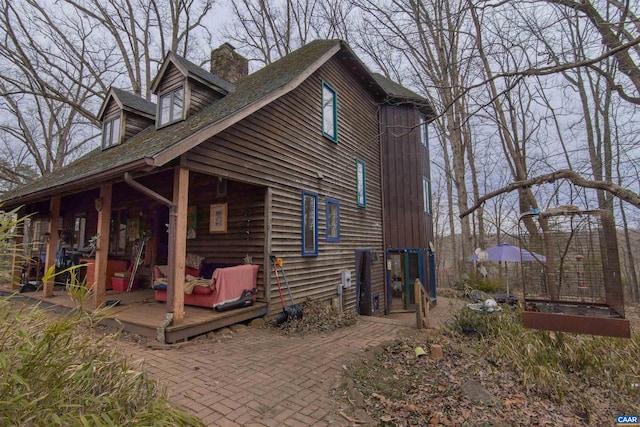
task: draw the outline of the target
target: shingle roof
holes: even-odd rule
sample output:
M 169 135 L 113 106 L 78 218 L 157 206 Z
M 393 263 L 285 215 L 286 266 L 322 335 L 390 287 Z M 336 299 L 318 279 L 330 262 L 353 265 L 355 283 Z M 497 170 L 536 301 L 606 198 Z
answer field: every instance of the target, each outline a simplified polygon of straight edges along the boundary
M 173 57 L 190 73 L 209 83 L 219 87 L 230 93 L 230 92 L 234 91 L 234 85 L 221 78 L 214 74 L 207 71 L 186 59 L 174 53 L 173 52 Z
M 429 102 L 424 97 L 401 85 L 381 74 L 373 72 L 372 74 L 376 81 L 391 98 L 397 99 L 412 103 L 421 108 L 426 115 L 433 116 L 434 112 Z
M 251 105 L 275 93 L 279 89 L 283 88 L 333 49 L 344 47 L 351 52 L 341 40 L 315 40 L 286 56 L 238 81 L 233 92 L 185 120 L 160 129 L 151 126 L 124 143 L 105 150 L 98 148 L 72 163 L 12 192 L 6 193 L 1 197 L 5 202 L 19 199 L 42 192 L 49 192 L 59 186 L 69 186 L 80 179 L 86 185 L 101 182 L 96 176 L 108 170 L 124 170 L 135 163 L 140 167 L 140 161 L 146 159 L 149 166 L 164 151 L 177 146 L 187 138 L 240 112 Z M 410 91 L 417 101 L 427 102 L 422 98 Z
M 125 107 L 144 113 L 148 115 L 155 116 L 156 110 L 156 104 L 145 99 L 115 87 L 111 87 L 111 89 Z

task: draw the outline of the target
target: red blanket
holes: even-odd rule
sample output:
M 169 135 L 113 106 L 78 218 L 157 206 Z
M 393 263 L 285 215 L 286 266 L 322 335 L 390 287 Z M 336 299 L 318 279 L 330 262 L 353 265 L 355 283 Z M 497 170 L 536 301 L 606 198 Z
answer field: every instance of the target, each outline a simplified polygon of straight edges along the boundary
M 242 295 L 242 291 L 246 289 L 248 290 L 256 287 L 259 265 L 241 265 L 236 266 L 216 269 L 212 277 L 212 287 L 216 294 L 216 298 L 213 307 L 228 302 L 236 300 Z

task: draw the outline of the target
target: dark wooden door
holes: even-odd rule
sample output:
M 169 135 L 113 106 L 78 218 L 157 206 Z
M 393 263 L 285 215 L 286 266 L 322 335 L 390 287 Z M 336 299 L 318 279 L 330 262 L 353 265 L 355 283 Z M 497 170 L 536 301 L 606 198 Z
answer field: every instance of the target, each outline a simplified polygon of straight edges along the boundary
M 358 302 L 358 313 L 361 315 L 372 315 L 373 311 L 371 281 L 371 262 L 372 262 L 370 250 L 366 249 L 367 250 L 356 250 L 356 278 Z

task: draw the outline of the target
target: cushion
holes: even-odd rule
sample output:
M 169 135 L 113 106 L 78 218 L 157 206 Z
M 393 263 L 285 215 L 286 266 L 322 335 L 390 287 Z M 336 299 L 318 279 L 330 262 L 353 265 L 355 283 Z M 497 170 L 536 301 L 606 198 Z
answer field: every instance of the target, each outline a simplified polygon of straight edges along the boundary
M 156 278 L 167 277 L 168 275 L 168 265 L 156 265 L 154 272 L 157 276 Z
M 195 269 L 199 269 L 201 265 L 205 258 L 196 254 L 187 253 L 185 259 L 185 266 L 188 267 Z
M 193 289 L 192 294 L 199 295 L 207 295 L 212 293 L 213 291 L 214 290 L 209 287 L 197 286 L 194 286 Z
M 199 277 L 200 271 L 201 270 L 189 267 L 185 267 L 185 276 L 186 280 L 192 280 Z M 187 276 L 192 276 L 189 278 L 187 278 Z

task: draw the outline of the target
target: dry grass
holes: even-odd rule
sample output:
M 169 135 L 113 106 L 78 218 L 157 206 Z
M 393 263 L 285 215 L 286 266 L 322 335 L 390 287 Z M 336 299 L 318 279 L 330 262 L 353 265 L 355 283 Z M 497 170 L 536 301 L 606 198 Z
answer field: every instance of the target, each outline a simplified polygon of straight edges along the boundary
M 165 391 L 137 366 L 133 365 L 116 353 L 112 335 L 99 337 L 81 329 L 86 327 L 85 314 L 78 312 L 76 316 L 56 316 L 36 306 L 21 306 L 3 297 L 0 302 L 0 424 L 22 426 L 108 426 L 127 426 L 152 425 L 163 426 L 197 426 L 202 424 L 198 419 L 184 411 L 173 409 L 169 406 Z
M 617 415 L 640 413 L 640 387 L 633 385 L 640 383 L 640 337 L 637 333 L 629 340 L 528 330 L 522 327 L 518 311 L 507 309 L 499 314 L 479 314 L 465 308 L 455 315 L 444 330 L 405 337 L 388 344 L 355 363 L 349 371 L 349 381 L 363 400 L 357 408 L 365 410 L 377 425 L 403 426 L 408 425 L 612 425 Z M 490 401 L 480 401 L 468 392 L 470 385 L 478 385 L 485 391 Z M 442 345 L 445 355 L 443 359 L 429 358 L 429 349 L 432 344 Z M 415 350 L 419 346 L 426 350 L 427 357 L 416 357 Z

